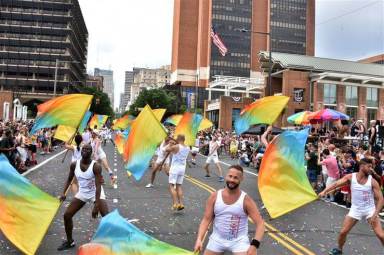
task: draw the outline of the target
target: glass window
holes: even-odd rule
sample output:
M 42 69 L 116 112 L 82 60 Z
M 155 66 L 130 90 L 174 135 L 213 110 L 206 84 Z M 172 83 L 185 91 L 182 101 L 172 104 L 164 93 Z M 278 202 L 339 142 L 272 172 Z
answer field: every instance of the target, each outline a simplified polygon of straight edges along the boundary
M 324 104 L 336 104 L 336 85 L 334 84 L 324 84 Z
M 377 109 L 367 109 L 367 117 L 368 125 L 371 120 L 376 120 L 377 118 Z
M 376 88 L 367 88 L 367 97 L 366 99 L 367 107 L 378 107 L 378 89 Z
M 232 111 L 232 127 L 234 127 L 234 123 L 236 119 L 240 117 L 240 115 L 241 109 L 235 108 L 233 108 Z
M 355 86 L 346 86 L 346 104 L 348 105 L 355 106 L 359 105 L 358 104 L 357 87 Z
M 346 110 L 346 114 L 351 118 L 357 119 L 357 109 L 359 108 L 355 107 L 347 107 Z

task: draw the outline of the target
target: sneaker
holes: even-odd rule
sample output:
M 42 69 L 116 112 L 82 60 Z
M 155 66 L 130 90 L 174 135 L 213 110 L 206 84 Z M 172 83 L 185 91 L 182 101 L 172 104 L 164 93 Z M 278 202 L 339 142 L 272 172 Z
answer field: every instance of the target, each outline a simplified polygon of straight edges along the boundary
M 335 248 L 329 252 L 329 255 L 342 255 L 343 254 L 341 250 L 337 248 Z
M 63 241 L 63 243 L 56 249 L 59 251 L 67 250 L 72 248 L 75 247 L 75 242 L 72 240 L 71 242 L 67 241 Z
M 185 207 L 183 206 L 185 205 L 179 204 L 177 208 L 177 212 L 178 211 L 184 210 Z
M 379 215 L 379 216 L 384 217 L 384 212 L 380 212 Z
M 207 178 L 212 177 L 208 174 L 207 174 L 203 177 Z
M 220 176 L 218 181 L 220 182 L 224 182 L 224 177 Z
M 147 188 L 152 188 L 154 185 L 150 183 L 145 186 Z

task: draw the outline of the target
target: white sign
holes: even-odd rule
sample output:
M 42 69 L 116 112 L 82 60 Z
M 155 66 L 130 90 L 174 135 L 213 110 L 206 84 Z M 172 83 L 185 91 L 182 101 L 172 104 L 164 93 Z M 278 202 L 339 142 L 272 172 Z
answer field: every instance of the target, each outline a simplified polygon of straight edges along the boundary
M 220 102 L 216 102 L 214 103 L 208 104 L 207 109 L 207 111 L 218 110 L 220 109 Z

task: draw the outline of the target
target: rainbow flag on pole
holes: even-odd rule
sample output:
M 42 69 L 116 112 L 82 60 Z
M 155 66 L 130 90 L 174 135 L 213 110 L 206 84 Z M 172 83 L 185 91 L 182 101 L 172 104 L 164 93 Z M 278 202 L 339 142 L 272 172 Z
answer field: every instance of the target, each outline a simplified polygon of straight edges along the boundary
M 79 248 L 78 255 L 153 255 L 157 254 L 182 255 L 192 255 L 192 252 L 182 249 L 160 241 L 142 232 L 142 231 L 126 220 L 116 210 L 103 217 L 96 232 L 96 233 L 90 243 L 83 245 Z
M 301 131 L 286 131 L 274 138 L 265 151 L 261 164 L 258 179 L 258 185 L 261 197 L 266 208 L 272 218 L 276 218 L 282 215 L 292 211 L 304 205 L 317 199 L 317 195 L 313 190 L 310 184 L 306 173 L 306 169 L 304 163 L 304 153 L 305 145 L 308 135 L 308 128 Z
M 0 229 L 9 240 L 19 249 L 24 253 L 28 255 L 32 255 L 36 252 L 52 221 L 60 205 L 59 200 L 42 191 L 32 184 L 12 167 L 4 155 L 0 155 Z
M 96 129 L 100 129 L 101 129 L 106 122 L 108 118 L 108 116 L 106 115 L 102 115 L 94 114 L 89 123 L 89 127 L 92 129 L 95 129 L 95 125 L 97 127 Z

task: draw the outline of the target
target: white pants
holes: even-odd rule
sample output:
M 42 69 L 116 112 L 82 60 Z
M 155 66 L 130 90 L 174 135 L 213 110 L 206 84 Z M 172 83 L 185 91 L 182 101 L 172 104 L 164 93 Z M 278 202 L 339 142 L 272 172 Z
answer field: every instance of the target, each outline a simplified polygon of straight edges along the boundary
M 214 238 L 210 238 L 206 248 L 208 250 L 217 253 L 223 253 L 227 251 L 233 253 L 247 252 L 250 246 L 249 240 L 247 235 L 246 237 L 238 239 L 231 241 L 225 240 L 221 240 L 219 241 Z

